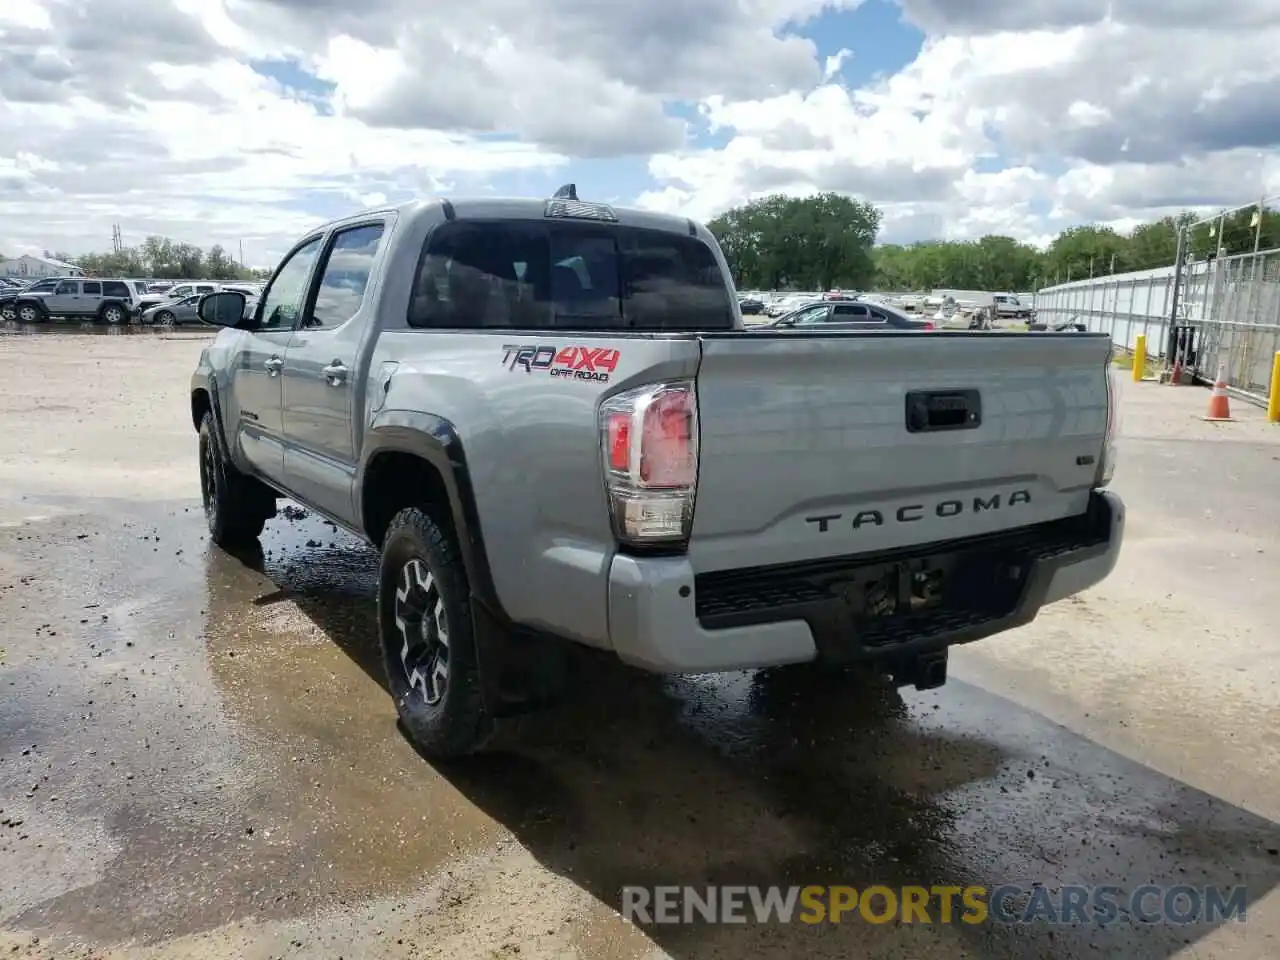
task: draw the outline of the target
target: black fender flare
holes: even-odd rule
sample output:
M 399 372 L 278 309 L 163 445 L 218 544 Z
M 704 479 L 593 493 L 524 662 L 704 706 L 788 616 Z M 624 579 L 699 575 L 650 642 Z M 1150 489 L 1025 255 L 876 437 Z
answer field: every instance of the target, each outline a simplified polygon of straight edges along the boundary
M 209 397 L 209 405 L 214 421 L 214 440 L 219 448 L 219 454 L 229 460 L 229 448 L 226 436 L 225 425 L 222 414 L 217 377 L 211 375 L 206 381 L 193 387 L 192 394 L 203 388 Z M 199 423 L 195 424 L 197 432 L 199 428 Z
M 362 528 L 367 530 L 363 517 L 366 471 L 379 453 L 399 453 L 418 456 L 440 474 L 471 593 L 470 605 L 483 700 L 489 715 L 496 718 L 522 713 L 554 700 L 564 687 L 563 647 L 515 626 L 499 600 L 487 558 L 470 471 L 459 434 L 451 422 L 436 415 L 418 411 L 392 410 L 378 413 L 366 433 L 355 488 Z
M 364 520 L 364 492 L 367 468 L 379 454 L 392 452 L 414 455 L 429 463 L 439 474 L 442 479 L 461 555 L 473 593 L 493 612 L 503 615 L 492 579 L 482 535 L 470 472 L 460 436 L 451 421 L 430 413 L 402 410 L 389 410 L 377 413 L 366 433 L 355 488 L 362 529 L 367 529 Z

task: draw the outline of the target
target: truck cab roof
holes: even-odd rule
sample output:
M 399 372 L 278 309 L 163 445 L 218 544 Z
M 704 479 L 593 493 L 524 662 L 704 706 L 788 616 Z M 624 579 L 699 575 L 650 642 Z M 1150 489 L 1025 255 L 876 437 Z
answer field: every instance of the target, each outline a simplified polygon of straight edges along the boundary
M 373 207 L 328 222 L 316 228 L 311 235 L 391 212 L 397 217 L 416 221 L 423 218 L 438 219 L 442 222 L 460 220 L 540 219 L 549 215 L 549 206 L 558 200 L 567 205 L 577 205 L 578 212 L 595 208 L 608 215 L 584 216 L 582 212 L 560 214 L 607 224 L 679 233 L 709 241 L 711 235 L 706 227 L 687 217 L 601 202 L 576 199 L 576 190 L 573 197 L 538 199 L 523 197 L 423 197 L 396 204 Z

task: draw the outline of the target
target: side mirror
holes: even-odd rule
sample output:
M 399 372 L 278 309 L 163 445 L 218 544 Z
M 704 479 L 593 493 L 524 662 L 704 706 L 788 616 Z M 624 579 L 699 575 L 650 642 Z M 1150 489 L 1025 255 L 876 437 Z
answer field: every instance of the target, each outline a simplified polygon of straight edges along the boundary
M 242 327 L 245 322 L 245 308 L 247 301 L 243 293 L 232 291 L 223 291 L 204 295 L 198 305 L 198 314 L 203 322 L 216 326 L 232 328 Z

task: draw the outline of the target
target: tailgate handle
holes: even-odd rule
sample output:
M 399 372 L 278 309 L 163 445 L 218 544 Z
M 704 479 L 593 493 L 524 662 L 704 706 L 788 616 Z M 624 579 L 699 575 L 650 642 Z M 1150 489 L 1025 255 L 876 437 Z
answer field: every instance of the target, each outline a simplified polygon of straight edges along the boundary
M 944 391 L 914 391 L 906 393 L 906 426 L 909 433 L 916 433 L 977 428 L 981 423 L 981 404 L 979 390 L 948 390 Z

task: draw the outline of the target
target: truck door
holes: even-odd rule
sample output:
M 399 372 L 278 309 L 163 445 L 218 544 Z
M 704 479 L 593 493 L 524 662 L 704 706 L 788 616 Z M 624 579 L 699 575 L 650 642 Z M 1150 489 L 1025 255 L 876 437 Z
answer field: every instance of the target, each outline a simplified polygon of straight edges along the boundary
M 252 471 L 279 483 L 284 483 L 284 466 L 282 424 L 282 374 L 286 349 L 311 284 L 314 264 L 321 249 L 323 236 L 315 236 L 305 241 L 286 257 L 271 280 L 258 306 L 259 326 L 242 334 L 234 365 L 227 422 L 226 427 L 241 458 Z
M 334 233 L 316 271 L 319 278 L 313 305 L 298 321 L 286 352 L 283 379 L 283 426 L 285 442 L 285 485 L 303 499 L 338 518 L 353 517 L 352 493 L 357 461 L 355 426 L 362 392 L 357 370 L 361 337 L 370 320 L 363 315 L 363 304 L 385 228 L 382 220 L 346 227 Z

